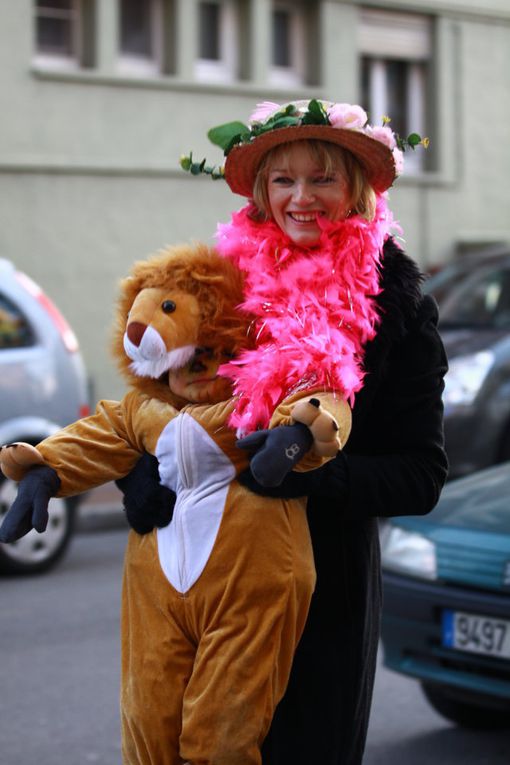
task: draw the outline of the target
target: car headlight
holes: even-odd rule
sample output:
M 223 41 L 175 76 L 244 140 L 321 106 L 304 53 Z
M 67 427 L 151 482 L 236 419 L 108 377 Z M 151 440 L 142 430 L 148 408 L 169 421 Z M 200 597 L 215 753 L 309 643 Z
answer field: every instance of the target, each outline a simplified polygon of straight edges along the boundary
M 443 400 L 445 407 L 468 406 L 473 402 L 484 382 L 494 362 L 494 354 L 490 351 L 482 351 L 477 353 L 464 356 L 455 357 L 449 361 L 449 370 L 445 378 L 445 387 L 443 395 Z
M 437 579 L 436 553 L 435 546 L 431 541 L 419 533 L 411 532 L 399 527 L 389 524 L 383 531 L 381 537 L 382 564 L 385 569 L 424 579 Z

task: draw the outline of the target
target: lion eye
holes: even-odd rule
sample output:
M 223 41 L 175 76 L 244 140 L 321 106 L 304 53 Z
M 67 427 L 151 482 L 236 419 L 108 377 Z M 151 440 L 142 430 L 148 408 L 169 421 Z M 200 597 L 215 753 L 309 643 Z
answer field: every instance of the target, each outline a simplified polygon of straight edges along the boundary
M 176 304 L 174 301 L 170 300 L 165 300 L 162 304 L 162 308 L 163 312 L 167 313 L 171 313 L 175 311 L 176 309 Z

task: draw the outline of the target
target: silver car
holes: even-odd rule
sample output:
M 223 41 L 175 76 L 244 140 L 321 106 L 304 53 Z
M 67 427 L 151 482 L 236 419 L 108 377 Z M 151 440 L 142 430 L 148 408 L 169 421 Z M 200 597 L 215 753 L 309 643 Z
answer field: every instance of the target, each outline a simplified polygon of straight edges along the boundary
M 40 287 L 8 261 L 0 258 L 0 444 L 23 441 L 35 444 L 65 425 L 89 413 L 89 401 L 87 377 L 76 337 L 64 317 Z M 35 573 L 48 569 L 59 560 L 67 548 L 73 532 L 77 500 L 53 499 L 50 504 L 50 519 L 47 531 L 42 535 L 33 531 L 16 543 L 8 545 L 0 544 L 0 573 Z M 16 495 L 16 485 L 0 474 L 0 524 Z
M 453 262 L 428 280 L 425 287 L 438 300 L 440 319 L 439 328 L 449 359 L 449 371 L 446 377 L 444 396 L 446 449 L 450 463 L 450 479 L 469 475 L 476 471 L 510 459 L 510 248 L 504 247 L 498 250 L 466 256 Z

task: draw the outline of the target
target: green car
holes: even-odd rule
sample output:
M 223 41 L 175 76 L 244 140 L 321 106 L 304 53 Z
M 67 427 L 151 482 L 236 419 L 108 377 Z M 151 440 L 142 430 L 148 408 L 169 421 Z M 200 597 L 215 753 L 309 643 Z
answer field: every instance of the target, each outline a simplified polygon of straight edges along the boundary
M 384 596 L 382 638 L 385 667 L 419 680 L 427 699 L 440 714 L 459 725 L 475 728 L 510 728 L 510 462 L 447 484 L 436 508 L 429 516 L 394 518 L 381 531 Z

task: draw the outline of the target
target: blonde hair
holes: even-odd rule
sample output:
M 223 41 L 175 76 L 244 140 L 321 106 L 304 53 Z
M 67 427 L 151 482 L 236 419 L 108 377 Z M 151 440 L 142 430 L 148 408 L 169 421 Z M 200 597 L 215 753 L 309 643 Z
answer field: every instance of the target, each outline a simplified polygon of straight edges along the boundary
M 298 141 L 287 142 L 273 148 L 265 155 L 259 167 L 254 181 L 252 198 L 258 212 L 257 218 L 269 219 L 271 214 L 267 188 L 269 173 L 275 161 L 285 162 L 292 147 L 297 145 L 308 151 L 311 157 L 326 175 L 338 170 L 348 181 L 350 193 L 349 204 L 350 214 L 358 214 L 370 221 L 374 218 L 376 200 L 374 190 L 366 179 L 362 166 L 352 153 L 335 144 L 317 139 L 306 139 Z

